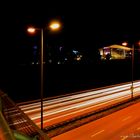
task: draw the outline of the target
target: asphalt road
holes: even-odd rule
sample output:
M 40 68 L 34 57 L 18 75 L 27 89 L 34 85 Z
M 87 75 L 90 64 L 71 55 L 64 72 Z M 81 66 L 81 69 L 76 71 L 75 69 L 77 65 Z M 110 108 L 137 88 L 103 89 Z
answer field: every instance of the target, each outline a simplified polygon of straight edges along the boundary
M 77 128 L 62 134 L 52 138 L 52 140 L 139 140 L 140 138 L 140 103 L 138 103 L 111 114 L 107 116 L 92 122 Z

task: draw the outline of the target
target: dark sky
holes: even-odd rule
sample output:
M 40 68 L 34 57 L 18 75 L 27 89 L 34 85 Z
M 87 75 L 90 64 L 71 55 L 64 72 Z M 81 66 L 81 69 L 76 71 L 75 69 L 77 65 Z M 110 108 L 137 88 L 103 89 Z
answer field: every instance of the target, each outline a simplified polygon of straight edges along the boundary
M 48 21 L 54 18 L 60 18 L 64 24 L 65 37 L 72 42 L 72 40 L 76 41 L 77 43 L 82 41 L 86 40 L 85 42 L 89 41 L 98 42 L 104 40 L 127 38 L 134 36 L 137 36 L 140 30 L 139 27 L 139 10 L 137 4 L 122 2 L 95 2 L 75 2 L 73 1 L 69 2 L 53 1 L 51 2 L 27 2 L 23 3 L 18 2 L 16 5 L 12 4 L 12 6 L 7 8 L 8 11 L 5 10 L 6 14 L 4 17 L 4 24 L 10 28 L 11 33 L 17 35 L 15 31 L 20 32 L 23 28 L 25 29 L 28 24 L 36 24 L 40 26 L 43 26 L 48 23 Z
M 48 23 L 48 21 L 54 18 L 60 19 L 63 24 L 63 36 L 66 47 L 71 48 L 75 47 L 78 48 L 85 48 L 90 51 L 98 48 L 104 45 L 114 44 L 115 43 L 130 40 L 128 41 L 133 41 L 138 40 L 140 36 L 139 33 L 140 32 L 139 9 L 137 4 L 125 2 L 124 3 L 120 2 L 89 2 L 81 1 L 77 2 L 77 3 L 73 1 L 69 2 L 65 2 L 57 1 L 57 3 L 53 1 L 49 3 L 47 2 L 44 3 L 38 2 L 31 3 L 27 2 L 23 3 L 19 1 L 18 3 L 14 4 L 15 3 L 8 4 L 2 12 L 4 13 L 1 18 L 3 28 L 1 29 L 2 33 L 2 43 L 1 48 L 3 52 L 7 54 L 7 49 L 10 56 L 12 50 L 16 51 L 16 46 L 20 40 L 24 41 L 24 37 L 27 37 L 25 32 L 27 25 L 32 24 L 39 26 L 43 26 Z

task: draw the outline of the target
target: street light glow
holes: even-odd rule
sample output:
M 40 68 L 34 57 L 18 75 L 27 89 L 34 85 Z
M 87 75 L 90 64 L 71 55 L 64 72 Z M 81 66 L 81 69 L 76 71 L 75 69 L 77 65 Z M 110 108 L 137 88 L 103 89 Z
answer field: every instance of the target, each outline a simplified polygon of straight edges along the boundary
M 49 27 L 51 28 L 49 29 L 56 30 L 60 28 L 60 23 L 58 22 L 52 22 Z
M 123 46 L 127 46 L 129 44 L 127 42 L 123 42 L 122 44 Z
M 140 41 L 138 41 L 138 46 L 140 46 Z
M 30 27 L 26 30 L 30 33 L 35 33 L 36 29 L 32 27 Z

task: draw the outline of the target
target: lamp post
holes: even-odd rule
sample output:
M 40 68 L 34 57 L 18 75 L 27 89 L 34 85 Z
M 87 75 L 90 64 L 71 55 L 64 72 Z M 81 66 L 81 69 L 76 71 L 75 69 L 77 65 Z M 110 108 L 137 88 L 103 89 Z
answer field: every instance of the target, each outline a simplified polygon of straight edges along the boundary
M 40 122 L 41 120 L 41 128 L 43 131 L 43 110 L 44 112 L 43 107 L 43 95 L 44 89 L 43 91 L 44 86 L 43 86 L 44 84 L 43 79 L 44 81 L 43 76 L 43 66 L 44 62 L 43 58 L 44 56 L 43 57 L 44 53 L 44 52 L 43 50 L 45 49 L 43 49 L 44 47 L 44 30 L 46 29 L 42 28 L 39 28 L 29 27 L 27 30 L 29 33 L 34 34 L 36 30 L 40 30 L 41 36 L 41 42 L 40 57 L 40 77 L 41 75 L 40 80 L 40 91 L 41 105 L 41 114 L 40 118 L 41 116 Z M 59 29 L 60 27 L 60 23 L 58 21 L 54 21 L 52 22 L 51 22 L 49 26 L 50 30 L 55 31 Z
M 43 42 L 43 37 L 44 39 L 43 32 L 43 27 L 41 30 L 41 51 L 40 56 L 41 54 L 40 59 L 41 73 L 41 80 L 40 78 L 41 82 L 40 88 L 41 86 L 40 90 L 42 91 L 40 91 L 41 101 L 41 128 L 43 131 L 43 82 L 44 84 L 43 79 L 43 53 L 44 55 L 43 50 L 44 45 Z
M 130 50 L 132 50 L 131 54 L 132 52 L 131 57 L 132 57 L 131 62 L 131 83 L 132 83 L 130 88 L 131 90 L 131 99 L 133 99 L 133 93 L 134 87 L 133 82 L 134 84 L 134 44 L 132 44 L 132 49 Z M 129 44 L 127 42 L 123 42 L 122 44 L 123 46 L 127 46 Z
M 131 90 L 131 99 L 133 99 L 133 91 L 134 87 L 133 87 L 134 73 L 134 43 L 132 46 L 132 65 L 131 72 L 132 78 L 131 76 L 132 80 L 131 78 L 132 81 Z

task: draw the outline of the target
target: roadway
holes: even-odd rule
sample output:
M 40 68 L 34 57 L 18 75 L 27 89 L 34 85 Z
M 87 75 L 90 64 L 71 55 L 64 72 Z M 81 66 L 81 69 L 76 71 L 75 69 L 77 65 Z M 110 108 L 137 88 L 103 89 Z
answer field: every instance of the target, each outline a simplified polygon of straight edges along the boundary
M 66 132 L 62 134 L 52 138 L 52 140 L 135 140 L 133 139 L 138 140 L 140 139 L 140 103 L 138 103 L 128 107 L 111 114 L 95 121 L 93 121 L 82 126 Z
M 44 100 L 44 108 L 43 106 L 44 111 L 43 116 L 44 128 L 60 122 L 65 121 L 74 117 L 102 108 L 109 105 L 117 103 L 126 99 L 132 98 L 131 97 L 131 92 L 130 88 L 131 86 L 131 82 L 127 83 L 125 83 L 112 86 L 108 86 L 103 88 L 99 88 L 97 89 L 84 91 L 69 95 L 66 96 L 53 98 L 48 100 Z M 27 102 L 26 104 L 22 105 L 20 103 L 19 107 L 36 123 L 40 128 L 40 102 L 38 101 L 34 103 L 31 103 Z M 134 96 L 135 96 L 139 95 L 140 91 L 140 81 L 135 81 L 134 84 Z

